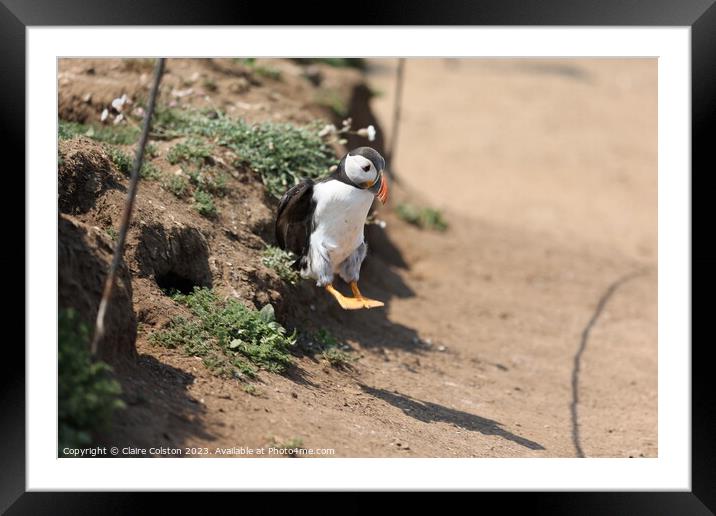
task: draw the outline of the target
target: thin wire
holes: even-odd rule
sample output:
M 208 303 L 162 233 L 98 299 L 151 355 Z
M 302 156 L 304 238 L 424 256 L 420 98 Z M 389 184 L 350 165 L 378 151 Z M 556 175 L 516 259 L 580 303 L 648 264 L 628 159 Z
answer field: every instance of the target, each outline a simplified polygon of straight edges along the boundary
M 98 346 L 105 333 L 105 316 L 115 281 L 116 272 L 122 259 L 124 246 L 134 204 L 139 177 L 139 173 L 143 162 L 145 148 L 148 138 L 160 82 L 165 66 L 165 58 L 159 58 L 156 63 L 154 73 L 154 81 L 150 93 L 149 100 L 143 123 L 143 128 L 135 155 L 132 172 L 116 245 L 112 261 L 106 279 L 96 319 L 94 336 L 91 345 L 91 352 L 93 357 L 97 355 Z

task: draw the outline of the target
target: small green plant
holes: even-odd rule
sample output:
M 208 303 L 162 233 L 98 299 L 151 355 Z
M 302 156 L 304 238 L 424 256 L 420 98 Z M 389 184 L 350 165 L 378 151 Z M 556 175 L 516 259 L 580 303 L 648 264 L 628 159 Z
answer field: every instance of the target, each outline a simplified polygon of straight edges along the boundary
M 63 120 L 59 120 L 58 134 L 59 140 L 64 140 L 74 138 L 80 136 L 84 136 L 100 142 L 118 145 L 127 145 L 136 143 L 138 141 L 140 132 L 138 128 L 129 125 L 107 126 L 84 124 Z
M 111 226 L 107 228 L 106 227 L 105 233 L 114 241 L 116 241 L 118 234 L 117 230 L 113 227 Z
M 248 383 L 241 387 L 243 391 L 252 396 L 259 396 L 261 392 L 257 389 L 255 385 Z
M 194 206 L 198 213 L 203 216 L 209 218 L 217 218 L 218 212 L 211 194 L 198 188 L 194 193 Z
M 111 421 L 114 411 L 126 407 L 120 399 L 121 388 L 118 382 L 110 376 L 111 368 L 106 363 L 99 361 L 92 361 L 89 351 L 89 330 L 86 324 L 81 322 L 77 313 L 71 309 L 62 309 L 58 315 L 58 403 L 59 455 L 65 447 L 73 448 L 91 445 L 94 432 L 106 430 Z
M 314 63 L 321 63 L 338 68 L 349 68 L 364 69 L 366 65 L 364 59 L 360 58 L 342 58 L 328 57 L 326 58 L 314 58 L 300 59 L 301 62 Z
M 299 437 L 293 437 L 283 441 L 276 437 L 272 437 L 267 445 L 270 447 L 279 450 L 281 455 L 286 457 L 293 458 L 297 457 L 305 448 L 303 446 L 303 440 Z
M 350 354 L 340 349 L 336 348 L 329 348 L 322 352 L 322 356 L 331 366 L 339 369 L 348 367 L 354 359 Z
M 183 175 L 179 175 L 173 174 L 167 179 L 162 183 L 162 186 L 169 191 L 178 198 L 185 198 L 189 192 L 189 180 Z
M 449 227 L 440 210 L 426 207 L 420 207 L 407 203 L 402 203 L 397 206 L 396 211 L 398 215 L 401 219 L 422 229 L 428 229 L 443 232 Z
M 350 346 L 341 342 L 327 330 L 323 328 L 314 333 L 306 336 L 303 338 L 304 348 L 308 348 L 307 351 L 312 354 L 318 354 L 333 367 L 339 369 L 349 368 L 356 359 L 350 352 Z
M 167 152 L 166 159 L 171 164 L 176 164 L 180 162 L 186 162 L 198 165 L 204 164 L 206 160 L 211 157 L 211 150 L 202 140 L 195 138 L 189 138 L 184 142 L 176 144 Z
M 150 162 L 144 161 L 141 168 L 140 173 L 140 177 L 147 180 L 156 180 L 160 179 L 162 174 L 158 168 Z
M 110 146 L 106 146 L 105 149 L 111 161 L 115 164 L 119 171 L 125 175 L 131 175 L 133 164 L 133 158 L 128 154 L 117 148 Z M 140 177 L 147 180 L 158 180 L 161 176 L 159 169 L 150 162 L 144 161 L 140 170 Z
M 180 348 L 189 355 L 201 357 L 208 368 L 220 375 L 253 378 L 259 368 L 282 374 L 293 362 L 290 352 L 296 341 L 295 332 L 290 334 L 277 322 L 271 305 L 266 305 L 259 311 L 248 308 L 235 299 L 220 300 L 211 289 L 197 288 L 189 295 L 176 294 L 173 299 L 191 309 L 193 319 L 174 317 L 167 328 L 150 336 L 150 340 L 161 345 Z
M 145 151 L 145 155 L 151 158 L 155 158 L 159 156 L 160 152 L 158 146 L 155 144 L 150 142 L 146 144 Z
M 255 58 L 235 58 L 234 61 L 248 68 L 254 74 L 274 80 L 281 80 L 282 76 L 281 71 L 273 67 L 265 65 L 258 64 Z
M 207 169 L 196 169 L 188 172 L 189 180 L 193 186 L 213 195 L 222 197 L 228 193 L 227 176 L 224 172 L 211 168 Z
M 108 155 L 110 159 L 115 165 L 122 174 L 129 175 L 131 172 L 133 163 L 132 159 L 129 155 L 122 151 L 114 147 L 106 146 L 105 148 Z
M 300 278 L 299 273 L 292 266 L 296 259 L 295 255 L 289 251 L 283 250 L 275 246 L 269 246 L 263 251 L 262 263 L 266 266 L 274 270 L 283 281 L 292 285 L 296 284 Z

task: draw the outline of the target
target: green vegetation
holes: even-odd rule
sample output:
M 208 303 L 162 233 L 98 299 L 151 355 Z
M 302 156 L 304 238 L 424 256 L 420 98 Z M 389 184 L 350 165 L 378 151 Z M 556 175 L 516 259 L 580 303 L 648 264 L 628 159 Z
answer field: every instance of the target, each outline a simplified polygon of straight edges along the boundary
M 220 300 L 212 290 L 204 288 L 195 288 L 194 293 L 187 295 L 177 294 L 173 298 L 190 309 L 194 318 L 175 317 L 166 329 L 151 335 L 150 340 L 165 347 L 180 348 L 189 355 L 201 357 L 205 365 L 217 375 L 254 378 L 259 368 L 282 374 L 293 362 L 290 352 L 296 341 L 295 332 L 291 335 L 276 321 L 272 305 L 267 305 L 259 311 L 248 308 L 235 299 Z
M 239 64 L 248 68 L 253 73 L 258 76 L 265 77 L 274 80 L 281 80 L 282 76 L 281 71 L 270 66 L 258 64 L 257 63 L 255 58 L 235 58 L 234 61 Z
M 365 60 L 361 58 L 344 58 L 329 57 L 325 58 L 301 58 L 297 60 L 303 64 L 321 63 L 338 68 L 348 68 L 365 69 L 366 65 Z
M 140 177 L 147 180 L 159 180 L 162 174 L 159 169 L 150 162 L 144 160 L 140 172 Z
M 173 194 L 178 198 L 185 198 L 189 191 L 189 180 L 183 175 L 179 175 L 173 174 L 167 179 L 162 183 L 162 186 Z
M 105 149 L 111 161 L 113 162 L 120 172 L 126 175 L 130 175 L 133 167 L 133 158 L 126 153 L 114 147 L 109 146 L 105 146 Z M 161 176 L 161 172 L 151 162 L 143 161 L 140 171 L 140 177 L 147 180 L 158 180 Z
M 166 159 L 171 164 L 176 164 L 180 162 L 185 162 L 200 165 L 204 163 L 207 159 L 211 157 L 211 149 L 201 140 L 197 138 L 189 138 L 184 142 L 176 144 L 167 152 Z
M 118 398 L 122 391 L 119 383 L 110 376 L 111 368 L 102 361 L 92 362 L 89 351 L 89 330 L 86 324 L 82 323 L 74 310 L 67 309 L 59 311 L 58 322 L 58 401 L 59 451 L 67 447 L 71 448 L 91 445 L 92 433 L 106 429 L 115 410 L 124 408 L 124 403 Z
M 120 172 L 126 175 L 132 174 L 131 173 L 133 163 L 132 159 L 129 155 L 122 151 L 114 147 L 106 146 L 105 145 L 105 149 L 110 159 L 115 165 Z
M 58 136 L 60 140 L 64 140 L 74 138 L 80 136 L 85 136 L 97 141 L 117 145 L 127 145 L 134 144 L 138 141 L 140 132 L 139 128 L 125 124 L 114 126 L 91 125 L 68 121 L 60 120 L 59 123 Z
M 286 450 L 288 452 L 287 455 L 293 456 L 296 449 L 303 449 L 303 440 L 298 437 L 294 437 L 289 439 L 285 441 L 280 441 L 273 437 L 270 445 L 275 448 Z
M 213 197 L 210 193 L 200 189 L 196 189 L 194 193 L 194 206 L 198 213 L 203 216 L 209 218 L 216 218 L 218 214 L 218 211 L 214 202 Z
M 195 187 L 213 195 L 222 197 L 228 193 L 227 178 L 226 174 L 219 170 L 211 168 L 212 169 L 199 169 L 193 170 L 188 173 L 190 183 Z
M 355 362 L 355 357 L 349 353 L 350 346 L 341 342 L 323 327 L 310 337 L 311 343 L 314 351 L 318 351 L 327 362 L 337 369 L 343 369 L 351 366 L 351 362 Z
M 262 263 L 266 266 L 276 271 L 280 278 L 285 282 L 295 286 L 300 277 L 298 272 L 292 266 L 296 259 L 295 255 L 289 251 L 283 250 L 275 246 L 269 246 L 263 251 Z
M 317 178 L 326 174 L 331 165 L 335 164 L 336 160 L 332 150 L 321 138 L 318 133 L 323 124 L 318 123 L 303 127 L 290 124 L 268 122 L 256 125 L 252 125 L 243 120 L 230 118 L 223 114 L 214 112 L 207 113 L 199 111 L 183 111 L 176 109 L 159 109 L 154 127 L 158 137 L 169 138 L 184 136 L 209 139 L 215 144 L 228 148 L 238 156 L 238 164 L 244 164 L 259 173 L 270 194 L 278 198 L 290 187 L 298 183 L 302 178 Z
M 242 388 L 243 391 L 253 396 L 258 396 L 262 393 L 255 387 L 255 385 L 247 383 Z
M 158 147 L 155 143 L 148 142 L 145 147 L 145 156 L 147 156 L 151 158 L 155 158 L 159 156 L 160 152 Z
M 407 203 L 402 203 L 397 206 L 396 211 L 398 215 L 401 219 L 422 229 L 428 229 L 443 232 L 449 227 L 443 216 L 441 211 L 432 208 L 424 207 L 420 207 Z

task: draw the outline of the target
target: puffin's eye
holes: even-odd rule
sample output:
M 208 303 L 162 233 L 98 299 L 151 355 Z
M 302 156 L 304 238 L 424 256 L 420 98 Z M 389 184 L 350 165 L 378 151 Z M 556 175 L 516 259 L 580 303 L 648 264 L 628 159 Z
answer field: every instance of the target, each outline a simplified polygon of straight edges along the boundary
M 366 173 L 367 172 L 370 170 L 370 165 L 365 165 L 367 166 L 362 167 L 362 171 L 363 169 Z

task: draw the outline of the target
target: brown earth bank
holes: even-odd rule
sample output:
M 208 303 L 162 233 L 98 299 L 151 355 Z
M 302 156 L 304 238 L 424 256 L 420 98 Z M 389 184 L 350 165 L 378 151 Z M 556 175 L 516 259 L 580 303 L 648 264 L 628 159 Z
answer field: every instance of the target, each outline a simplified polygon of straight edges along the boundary
M 136 353 L 109 353 L 128 408 L 116 414 L 111 431 L 97 438 L 108 446 L 195 448 L 218 456 L 224 448 L 260 448 L 276 443 L 299 442 L 304 449 L 332 449 L 339 457 L 573 457 L 580 452 L 593 457 L 657 456 L 656 65 L 654 60 L 525 61 L 521 60 L 407 60 L 399 148 L 389 167 L 396 175 L 389 204 L 376 212 L 386 225 L 365 227 L 370 249 L 360 280 L 365 294 L 386 301 L 385 309 L 346 313 L 308 280 L 291 287 L 260 260 L 265 246 L 274 243 L 271 229 L 276 203 L 253 170 L 235 165 L 230 150 L 216 148 L 210 160 L 228 175 L 226 196 L 216 198 L 218 217 L 207 219 L 156 181 L 141 181 L 113 315 L 112 348 L 125 349 L 136 331 Z M 380 131 L 374 146 L 383 151 L 383 134 L 390 134 L 395 62 L 371 59 L 365 71 L 284 60 L 257 60 L 257 65 L 280 71 L 280 79 L 227 59 L 169 60 L 160 95 L 161 105 L 218 109 L 251 122 L 276 121 L 306 124 L 318 118 L 335 121 L 350 113 L 357 128 L 373 122 Z M 333 367 L 319 355 L 297 351 L 294 365 L 283 375 L 262 371 L 252 383 L 216 376 L 197 358 L 151 343 L 150 336 L 187 310 L 165 294 L 167 287 L 207 286 L 257 309 L 271 302 L 282 325 L 308 332 L 326 329 L 350 346 L 356 359 L 344 368 Z M 75 306 L 88 322 L 95 317 L 101 279 L 125 201 L 127 181 L 102 144 L 80 136 L 59 142 L 60 306 Z M 103 110 L 124 93 L 140 106 L 150 86 L 151 62 L 140 60 L 72 60 L 59 61 L 59 118 L 97 124 Z M 399 219 L 392 208 L 405 201 L 440 207 L 450 227 L 444 232 L 423 231 Z M 150 161 L 163 175 L 176 173 L 165 154 L 175 141 L 153 140 L 158 155 Z M 350 146 L 367 144 L 352 138 Z

